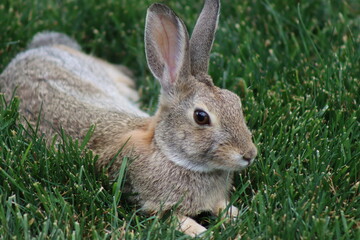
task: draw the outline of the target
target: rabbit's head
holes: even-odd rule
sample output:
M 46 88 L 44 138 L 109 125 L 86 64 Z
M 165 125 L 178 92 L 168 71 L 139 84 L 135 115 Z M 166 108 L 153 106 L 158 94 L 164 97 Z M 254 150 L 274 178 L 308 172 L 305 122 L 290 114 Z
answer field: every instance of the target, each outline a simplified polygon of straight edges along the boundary
M 157 113 L 157 124 L 155 130 L 155 143 L 165 156 L 177 164 L 192 170 L 206 172 L 218 169 L 227 170 L 238 170 L 250 166 L 257 154 L 257 150 L 252 141 L 252 136 L 245 123 L 240 98 L 232 92 L 215 87 L 212 80 L 207 73 L 210 53 L 217 25 L 220 5 L 218 0 L 206 0 L 204 7 L 198 19 L 190 40 L 184 24 L 171 9 L 162 4 L 154 4 L 148 8 L 146 22 L 145 37 L 146 53 L 148 64 L 153 74 L 159 81 L 161 85 L 161 92 L 159 109 Z

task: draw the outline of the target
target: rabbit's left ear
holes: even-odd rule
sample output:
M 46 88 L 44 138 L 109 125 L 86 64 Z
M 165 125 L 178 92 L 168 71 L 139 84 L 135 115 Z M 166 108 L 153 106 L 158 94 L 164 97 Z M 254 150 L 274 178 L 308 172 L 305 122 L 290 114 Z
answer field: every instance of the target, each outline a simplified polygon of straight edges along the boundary
M 146 18 L 145 35 L 145 45 L 147 61 L 153 75 L 160 81 L 162 88 L 165 93 L 171 94 L 175 91 L 174 86 L 178 79 L 190 75 L 190 60 L 188 47 L 189 43 L 189 37 L 183 22 L 177 17 L 173 11 L 163 4 L 153 4 L 148 9 Z
M 191 71 L 194 76 L 198 75 L 200 73 L 207 73 L 208 69 L 210 53 L 213 43 L 218 22 L 220 7 L 220 0 L 206 0 L 203 8 L 197 21 L 190 39 L 190 47 L 191 67 Z

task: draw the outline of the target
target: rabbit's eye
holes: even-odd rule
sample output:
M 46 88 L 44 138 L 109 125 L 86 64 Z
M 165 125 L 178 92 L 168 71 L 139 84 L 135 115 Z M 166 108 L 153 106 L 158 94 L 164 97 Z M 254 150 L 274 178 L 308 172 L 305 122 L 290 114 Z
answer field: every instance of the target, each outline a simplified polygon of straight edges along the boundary
M 210 118 L 209 116 L 205 111 L 201 110 L 195 110 L 194 113 L 194 119 L 197 124 L 202 125 L 209 125 L 210 123 Z

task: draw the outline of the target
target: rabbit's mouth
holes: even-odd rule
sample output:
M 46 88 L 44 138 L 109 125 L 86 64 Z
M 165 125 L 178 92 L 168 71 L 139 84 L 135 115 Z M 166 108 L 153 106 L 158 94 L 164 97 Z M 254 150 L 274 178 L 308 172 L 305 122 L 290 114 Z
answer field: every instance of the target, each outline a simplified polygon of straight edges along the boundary
M 254 162 L 254 158 L 248 158 L 243 155 L 239 154 L 233 154 L 235 155 L 231 157 L 235 160 L 233 161 L 238 164 L 241 169 L 243 169 L 249 166 Z
M 255 157 L 249 158 L 245 155 L 240 154 L 236 152 L 231 152 L 233 153 L 223 154 L 215 158 L 210 161 L 209 160 L 209 165 L 214 169 L 224 170 L 229 171 L 239 171 L 244 169 L 252 165 L 255 160 Z

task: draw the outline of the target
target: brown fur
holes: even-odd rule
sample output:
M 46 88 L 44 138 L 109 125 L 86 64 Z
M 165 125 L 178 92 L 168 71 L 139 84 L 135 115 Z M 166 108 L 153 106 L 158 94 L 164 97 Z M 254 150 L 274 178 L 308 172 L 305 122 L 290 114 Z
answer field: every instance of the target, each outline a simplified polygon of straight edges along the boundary
M 204 211 L 210 211 L 217 215 L 228 207 L 227 214 L 233 217 L 239 213 L 235 206 L 228 206 L 229 194 L 234 170 L 240 170 L 250 165 L 256 156 L 257 151 L 245 122 L 239 97 L 229 91 L 215 87 L 207 72 L 209 56 L 218 19 L 219 7 L 219 0 L 207 0 L 195 28 L 193 36 L 190 40 L 183 22 L 166 5 L 154 4 L 148 8 L 145 33 L 146 55 L 150 69 L 162 86 L 158 112 L 152 118 L 142 111 L 131 101 L 139 98 L 132 88 L 133 82 L 119 67 L 80 52 L 78 44 L 65 35 L 57 33 L 41 33 L 35 36 L 29 50 L 19 54 L 7 67 L 0 76 L 0 84 L 8 97 L 17 86 L 16 94 L 22 99 L 21 112 L 34 124 L 40 114 L 40 130 L 50 138 L 62 128 L 73 138 L 83 139 L 90 126 L 95 126 L 95 131 L 87 146 L 99 156 L 97 163 L 98 169 L 107 168 L 116 154 L 122 149 L 120 154 L 108 169 L 111 176 L 116 176 L 122 164 L 123 157 L 131 157 L 127 175 L 127 189 L 136 194 L 132 199 L 140 203 L 144 211 L 150 213 L 167 211 L 177 206 L 176 213 L 179 220 L 179 229 L 185 233 L 194 236 L 207 230 L 189 217 Z M 203 126 L 197 122 L 195 113 L 200 110 L 205 112 L 211 121 Z
M 95 63 L 93 64 L 101 65 L 103 68 L 105 72 L 106 70 L 109 76 L 109 77 L 113 79 L 116 84 L 117 90 L 123 95 L 127 97 L 133 101 L 135 101 L 139 100 L 137 93 L 134 90 L 130 89 L 135 87 L 135 84 L 133 80 L 129 77 L 127 73 L 120 72 L 118 66 L 109 63 L 99 58 L 92 56 L 87 55 L 81 52 L 80 51 L 64 45 L 54 45 L 53 47 L 57 48 L 70 53 L 70 54 L 80 57 L 78 58 L 90 59 Z M 123 84 L 124 85 L 128 87 L 129 88 L 124 88 Z

